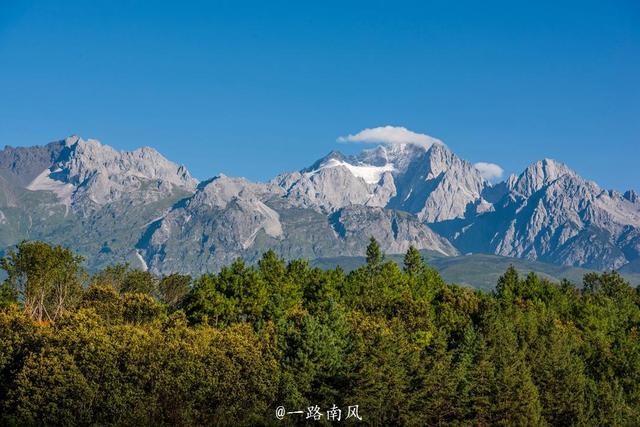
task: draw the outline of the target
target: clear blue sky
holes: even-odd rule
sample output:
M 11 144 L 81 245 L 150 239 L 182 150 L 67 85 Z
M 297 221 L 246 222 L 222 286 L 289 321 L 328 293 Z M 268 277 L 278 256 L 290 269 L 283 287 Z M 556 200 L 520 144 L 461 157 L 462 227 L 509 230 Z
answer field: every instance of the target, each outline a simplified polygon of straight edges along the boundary
M 640 1 L 387 1 L 257 1 L 253 2 L 65 1 L 39 2 L 0 0 L 0 145 L 38 145 L 73 133 L 95 138 L 122 150 L 149 144 L 174 161 L 186 164 L 198 179 L 222 173 L 266 180 L 281 171 L 302 168 L 334 148 L 350 151 L 360 148 L 336 143 L 336 137 L 371 127 L 393 124 L 440 138 L 464 159 L 499 163 L 508 173 L 521 171 L 529 162 L 546 157 L 559 159 L 606 188 L 640 189 Z

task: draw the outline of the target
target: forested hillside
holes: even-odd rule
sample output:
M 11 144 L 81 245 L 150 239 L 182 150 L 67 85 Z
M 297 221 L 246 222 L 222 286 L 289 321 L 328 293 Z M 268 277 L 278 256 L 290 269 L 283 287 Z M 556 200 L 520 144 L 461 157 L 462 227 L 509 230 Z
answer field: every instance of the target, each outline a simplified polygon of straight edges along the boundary
M 410 248 L 402 266 L 386 259 L 373 239 L 367 249 L 367 263 L 351 272 L 313 268 L 304 259 L 286 263 L 273 252 L 266 252 L 254 268 L 238 260 L 217 273 L 194 278 L 177 274 L 160 277 L 117 264 L 90 276 L 82 269 L 82 259 L 66 249 L 37 242 L 23 242 L 0 262 L 7 275 L 0 294 L 0 425 L 285 425 L 328 422 L 331 408 L 341 408 L 341 422 L 374 425 L 637 425 L 640 418 L 640 293 L 616 273 L 586 274 L 580 287 L 568 282 L 553 283 L 531 274 L 523 278 L 511 267 L 500 277 L 495 292 L 488 293 L 445 283 L 436 271 L 424 264 L 419 252 Z M 359 419 L 347 411 L 357 406 Z

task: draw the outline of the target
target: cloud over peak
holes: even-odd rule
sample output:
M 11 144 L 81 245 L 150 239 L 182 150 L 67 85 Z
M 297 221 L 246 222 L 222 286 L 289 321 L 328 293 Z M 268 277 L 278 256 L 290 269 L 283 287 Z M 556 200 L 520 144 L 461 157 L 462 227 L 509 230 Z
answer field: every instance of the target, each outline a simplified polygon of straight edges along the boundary
M 489 181 L 493 181 L 501 178 L 504 172 L 503 168 L 498 165 L 494 163 L 480 162 L 474 164 L 474 167 L 478 170 L 480 174 L 485 180 Z
M 435 144 L 443 144 L 442 141 L 424 134 L 414 132 L 404 127 L 388 126 L 381 126 L 383 127 L 367 128 L 357 133 L 339 137 L 336 141 L 341 142 L 375 143 L 392 145 L 397 144 L 413 144 L 428 148 Z

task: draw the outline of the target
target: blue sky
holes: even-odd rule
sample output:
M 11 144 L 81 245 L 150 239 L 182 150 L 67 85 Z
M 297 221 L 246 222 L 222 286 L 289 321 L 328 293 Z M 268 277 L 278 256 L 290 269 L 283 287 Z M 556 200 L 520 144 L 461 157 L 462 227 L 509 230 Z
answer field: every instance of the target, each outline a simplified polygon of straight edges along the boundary
M 38 2 L 4 0 L 0 2 L 0 145 L 36 145 L 77 133 L 125 150 L 149 144 L 173 160 L 187 165 L 198 179 L 221 173 L 265 180 L 282 171 L 302 168 L 334 148 L 352 152 L 362 147 L 335 142 L 338 137 L 376 126 L 395 125 L 439 138 L 462 157 L 474 162 L 496 162 L 508 173 L 521 171 L 529 162 L 546 157 L 558 159 L 607 188 L 640 188 L 640 3 L 636 1 L 422 1 L 220 2 L 72 1 Z

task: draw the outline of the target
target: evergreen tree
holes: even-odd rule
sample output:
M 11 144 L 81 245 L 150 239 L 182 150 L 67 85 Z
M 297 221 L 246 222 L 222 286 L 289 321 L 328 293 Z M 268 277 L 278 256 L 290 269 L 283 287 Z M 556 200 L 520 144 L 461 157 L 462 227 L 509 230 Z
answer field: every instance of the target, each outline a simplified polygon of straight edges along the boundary
M 422 274 L 425 270 L 425 266 L 424 262 L 420 253 L 414 246 L 410 246 L 406 253 L 404 257 L 403 264 L 404 270 L 409 276 L 414 277 Z
M 373 269 L 379 267 L 382 263 L 384 259 L 384 256 L 378 243 L 373 237 L 370 237 L 369 243 L 366 249 L 366 262 L 367 266 Z
M 510 265 L 507 270 L 498 280 L 496 288 L 496 293 L 502 300 L 510 302 L 519 292 L 520 282 L 519 276 L 517 271 L 513 265 Z

